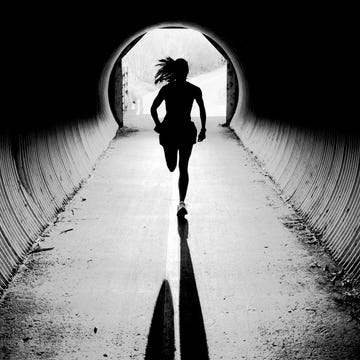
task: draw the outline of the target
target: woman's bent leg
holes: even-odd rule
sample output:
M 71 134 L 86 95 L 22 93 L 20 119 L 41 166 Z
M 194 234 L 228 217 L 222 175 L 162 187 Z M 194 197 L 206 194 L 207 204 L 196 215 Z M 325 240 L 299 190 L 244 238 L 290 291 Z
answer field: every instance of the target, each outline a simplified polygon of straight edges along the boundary
M 189 181 L 188 168 L 189 159 L 191 155 L 193 145 L 191 144 L 188 144 L 180 146 L 179 151 L 179 171 L 180 173 L 178 185 L 179 185 L 179 192 L 180 202 L 184 202 L 186 195 Z
M 163 146 L 164 150 L 165 157 L 168 169 L 172 172 L 175 170 L 177 163 L 177 156 L 178 148 L 173 146 Z

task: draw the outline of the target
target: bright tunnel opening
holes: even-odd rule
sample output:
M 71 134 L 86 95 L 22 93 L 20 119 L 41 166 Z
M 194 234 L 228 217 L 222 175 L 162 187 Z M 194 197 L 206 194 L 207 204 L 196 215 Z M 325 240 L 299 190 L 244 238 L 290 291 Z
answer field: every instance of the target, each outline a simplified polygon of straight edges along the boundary
M 240 66 L 236 59 L 226 45 L 217 39 L 216 35 L 192 25 L 176 24 L 161 24 L 151 28 L 143 30 L 121 45 L 112 57 L 104 71 L 100 86 L 103 93 L 103 102 L 107 115 L 112 115 L 120 127 L 124 126 L 135 126 L 143 128 L 149 128 L 153 125 L 150 117 L 150 107 L 154 98 L 164 83 L 154 85 L 154 79 L 158 61 L 169 56 L 173 58 L 185 58 L 189 64 L 189 72 L 188 81 L 201 88 L 208 118 L 214 117 L 228 126 L 236 113 L 241 114 L 244 108 L 246 91 Z M 193 118 L 199 118 L 199 110 L 195 103 L 191 114 Z M 163 103 L 158 110 L 161 117 L 165 115 L 165 106 Z
M 164 84 L 154 85 L 154 78 L 156 73 L 158 60 L 165 58 L 169 56 L 174 59 L 183 58 L 189 62 L 189 72 L 188 81 L 201 88 L 208 116 L 215 116 L 226 117 L 226 66 L 227 61 L 209 42 L 200 32 L 190 29 L 156 29 L 146 33 L 122 59 L 123 71 L 123 107 L 124 115 L 128 120 L 135 119 L 133 115 L 150 115 L 150 107 L 159 90 Z M 193 106 L 191 113 L 192 117 L 199 117 L 199 111 L 197 106 Z M 165 107 L 163 102 L 158 110 L 160 116 L 165 116 Z M 127 121 L 123 122 L 127 125 Z

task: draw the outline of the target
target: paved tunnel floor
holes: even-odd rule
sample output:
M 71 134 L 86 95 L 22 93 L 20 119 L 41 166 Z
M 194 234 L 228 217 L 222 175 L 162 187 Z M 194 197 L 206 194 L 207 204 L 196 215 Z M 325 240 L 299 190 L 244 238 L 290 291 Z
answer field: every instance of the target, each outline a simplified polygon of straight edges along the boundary
M 281 200 L 273 185 L 228 129 L 218 127 L 219 119 L 209 119 L 207 140 L 195 146 L 190 163 L 190 182 L 188 194 L 189 214 L 186 221 L 178 222 L 175 212 L 177 203 L 177 173 L 168 173 L 163 154 L 155 133 L 150 130 L 122 132 L 98 162 L 91 177 L 45 234 L 39 244 L 42 249 L 52 250 L 32 253 L 21 267 L 0 303 L 0 355 L 4 359 L 159 359 L 161 350 L 166 359 L 355 359 L 359 351 L 359 325 L 324 286 L 318 264 L 325 260 L 310 252 L 284 224 L 284 220 L 292 217 L 293 213 Z

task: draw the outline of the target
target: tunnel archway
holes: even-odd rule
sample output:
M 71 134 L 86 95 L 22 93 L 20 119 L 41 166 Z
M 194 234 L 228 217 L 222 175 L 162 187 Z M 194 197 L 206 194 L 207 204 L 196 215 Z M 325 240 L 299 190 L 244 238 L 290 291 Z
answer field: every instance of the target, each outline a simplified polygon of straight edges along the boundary
M 13 108 L 24 113 L 16 113 L 16 121 L 6 121 L 4 135 L 1 134 L 2 203 L 0 231 L 0 288 L 4 288 L 36 238 L 61 209 L 67 200 L 90 173 L 97 158 L 106 149 L 117 130 L 109 100 L 109 83 L 112 70 L 122 52 L 143 34 L 155 28 L 170 26 L 188 27 L 201 32 L 221 45 L 231 60 L 240 84 L 239 93 L 243 100 L 236 108 L 231 126 L 247 148 L 260 159 L 271 177 L 279 186 L 286 200 L 296 208 L 329 248 L 334 256 L 355 281 L 360 282 L 360 201 L 360 144 L 355 117 L 346 116 L 343 106 L 336 106 L 338 93 L 326 78 L 323 70 L 335 69 L 338 64 L 332 60 L 334 46 L 338 49 L 343 49 L 330 36 L 324 50 L 318 47 L 319 33 L 310 25 L 307 30 L 302 27 L 303 19 L 299 22 L 281 19 L 275 24 L 272 17 L 267 17 L 271 22 L 254 27 L 251 22 L 259 18 L 248 16 L 249 23 L 227 13 L 225 27 L 214 17 L 183 17 L 193 22 L 159 22 L 149 26 L 150 18 L 129 23 L 118 21 L 118 15 L 113 12 L 103 17 L 104 26 L 88 21 L 79 26 L 79 16 L 65 26 L 63 20 L 43 23 L 44 17 L 18 34 L 22 36 L 11 48 L 11 89 L 26 82 L 35 86 L 20 106 L 16 95 Z M 29 53 L 26 71 L 22 72 L 24 53 Z M 44 25 L 53 41 L 44 38 Z M 57 71 L 56 82 L 51 75 L 55 67 Z M 293 40 L 288 43 L 284 28 Z M 333 119 L 336 127 L 330 126 Z M 18 22 L 19 27 L 27 24 Z
M 149 32 L 156 29 L 191 29 L 201 33 L 218 52 L 226 59 L 227 65 L 226 113 L 226 124 L 229 125 L 236 112 L 241 113 L 246 103 L 246 83 L 239 63 L 231 50 L 224 41 L 220 39 L 217 35 L 208 30 L 197 25 L 185 23 L 164 23 L 145 28 L 123 42 L 114 53 L 106 66 L 102 78 L 100 88 L 103 94 L 102 98 L 104 109 L 108 115 L 110 112 L 119 126 L 123 126 L 122 81 L 122 58 Z

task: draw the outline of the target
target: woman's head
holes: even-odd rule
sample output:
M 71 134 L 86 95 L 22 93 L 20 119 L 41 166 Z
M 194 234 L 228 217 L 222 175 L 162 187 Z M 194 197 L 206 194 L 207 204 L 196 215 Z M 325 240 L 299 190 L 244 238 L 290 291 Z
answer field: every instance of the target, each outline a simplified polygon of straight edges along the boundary
M 159 60 L 159 64 L 156 65 L 160 67 L 155 76 L 155 84 L 165 81 L 169 82 L 178 81 L 185 81 L 189 72 L 189 67 L 187 62 L 184 58 L 179 58 L 175 60 L 168 56 L 167 58 Z

